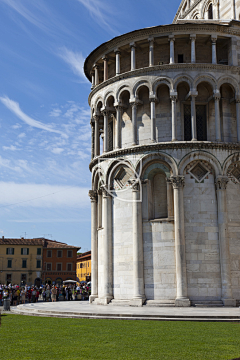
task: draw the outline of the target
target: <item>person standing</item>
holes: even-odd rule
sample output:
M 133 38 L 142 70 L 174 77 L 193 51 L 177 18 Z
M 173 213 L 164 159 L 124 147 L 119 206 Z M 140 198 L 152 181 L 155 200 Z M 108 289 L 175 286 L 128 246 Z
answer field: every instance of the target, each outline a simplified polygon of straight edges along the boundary
M 56 302 L 57 290 L 53 285 L 52 290 L 52 302 Z
M 24 288 L 22 288 L 21 295 L 21 300 L 22 304 L 25 304 L 25 297 L 26 293 Z

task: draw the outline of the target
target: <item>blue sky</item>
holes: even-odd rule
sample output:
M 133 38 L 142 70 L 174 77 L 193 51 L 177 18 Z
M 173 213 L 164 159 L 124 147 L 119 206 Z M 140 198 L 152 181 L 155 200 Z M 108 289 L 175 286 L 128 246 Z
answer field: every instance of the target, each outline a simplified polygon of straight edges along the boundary
M 84 60 L 93 49 L 102 43 L 118 35 L 141 28 L 171 23 L 179 5 L 179 0 L 167 2 L 152 0 L 144 1 L 84 0 L 0 0 L 0 168 L 0 236 L 11 237 L 27 236 L 28 238 L 43 236 L 79 246 L 85 251 L 90 250 L 90 202 L 87 194 L 91 186 L 91 175 L 88 168 L 91 150 L 90 127 L 90 113 L 87 100 L 91 84 L 86 80 L 82 70 Z

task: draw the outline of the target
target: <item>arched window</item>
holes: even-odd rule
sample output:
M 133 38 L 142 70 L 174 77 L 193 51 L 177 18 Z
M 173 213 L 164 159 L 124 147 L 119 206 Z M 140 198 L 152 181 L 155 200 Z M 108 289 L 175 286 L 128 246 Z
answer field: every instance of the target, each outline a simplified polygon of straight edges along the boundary
M 208 19 L 213 19 L 213 11 L 212 2 L 209 6 L 208 11 Z
M 153 213 L 154 219 L 166 218 L 168 217 L 167 196 L 167 188 L 166 175 L 162 173 L 158 173 L 154 176 L 153 181 L 153 192 L 152 196 L 153 202 Z

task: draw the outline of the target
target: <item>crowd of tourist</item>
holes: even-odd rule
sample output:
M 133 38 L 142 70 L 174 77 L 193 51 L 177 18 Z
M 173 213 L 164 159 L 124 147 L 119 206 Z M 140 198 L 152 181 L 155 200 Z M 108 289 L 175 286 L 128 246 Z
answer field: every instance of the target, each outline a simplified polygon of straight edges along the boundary
M 88 299 L 91 292 L 90 286 L 86 284 L 75 285 L 71 284 L 65 285 L 43 285 L 39 287 L 33 285 L 31 286 L 26 285 L 22 286 L 9 284 L 9 285 L 0 284 L 0 306 L 2 306 L 4 299 L 10 299 L 10 305 L 15 305 L 29 303 L 35 303 L 39 301 L 43 301 L 47 302 L 52 301 L 52 302 L 61 301 L 86 300 Z

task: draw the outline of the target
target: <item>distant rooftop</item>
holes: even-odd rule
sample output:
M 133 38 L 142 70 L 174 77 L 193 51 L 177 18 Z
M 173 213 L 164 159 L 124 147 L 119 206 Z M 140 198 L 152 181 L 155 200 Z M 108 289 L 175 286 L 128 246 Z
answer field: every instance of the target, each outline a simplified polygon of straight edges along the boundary
M 19 245 L 38 246 L 42 246 L 45 248 L 74 248 L 78 250 L 82 249 L 81 248 L 76 246 L 69 245 L 65 243 L 59 242 L 55 240 L 51 240 L 43 238 L 39 238 L 27 239 L 23 237 L 21 238 L 6 238 L 3 236 L 0 240 L 0 245 Z

